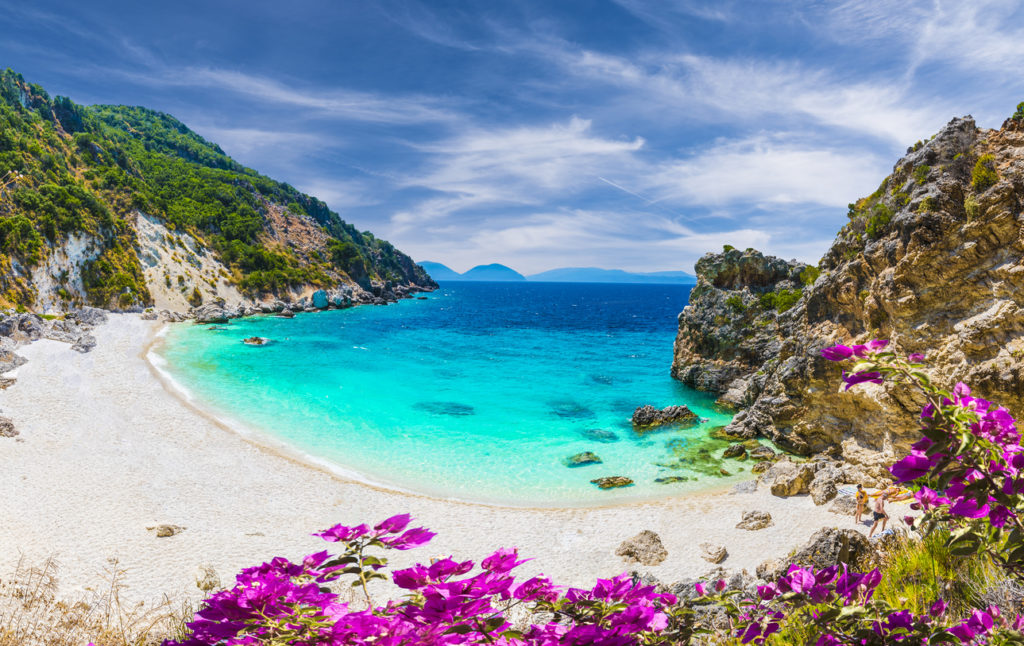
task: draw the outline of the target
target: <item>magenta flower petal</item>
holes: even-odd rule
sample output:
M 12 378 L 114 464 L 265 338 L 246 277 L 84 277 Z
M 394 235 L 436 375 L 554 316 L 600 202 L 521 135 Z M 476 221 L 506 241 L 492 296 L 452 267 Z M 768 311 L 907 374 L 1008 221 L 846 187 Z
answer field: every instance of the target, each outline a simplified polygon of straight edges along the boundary
M 833 361 L 842 361 L 850 358 L 853 354 L 852 348 L 844 345 L 837 345 L 832 347 L 824 348 L 821 350 L 821 354 L 826 360 Z

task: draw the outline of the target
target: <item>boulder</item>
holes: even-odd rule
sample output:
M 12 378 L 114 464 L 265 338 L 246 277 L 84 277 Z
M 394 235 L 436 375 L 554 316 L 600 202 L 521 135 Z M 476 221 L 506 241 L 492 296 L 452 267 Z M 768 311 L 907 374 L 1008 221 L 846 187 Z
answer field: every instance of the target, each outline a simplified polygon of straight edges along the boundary
M 623 542 L 617 549 L 615 554 L 622 557 L 628 563 L 638 563 L 649 566 L 657 565 L 664 561 L 668 554 L 662 543 L 660 538 L 654 531 L 644 530 L 635 536 Z
M 866 571 L 875 565 L 875 551 L 866 536 L 853 529 L 823 528 L 812 535 L 806 543 L 791 556 L 771 564 L 763 563 L 757 570 L 758 576 L 767 580 L 773 580 L 784 574 L 791 564 L 813 568 L 817 570 L 839 564 L 847 564 L 851 570 Z
M 623 476 L 610 476 L 608 477 L 603 477 L 591 480 L 590 482 L 596 485 L 601 489 L 608 489 L 632 486 L 635 482 L 631 479 Z
M 757 474 L 762 474 L 768 471 L 771 467 L 771 462 L 758 462 L 751 467 L 751 472 Z
M 95 337 L 89 334 L 84 334 L 77 339 L 77 340 L 71 347 L 72 350 L 82 353 L 86 353 L 92 350 L 96 346 L 97 342 Z
M 243 343 L 247 345 L 258 346 L 263 346 L 269 343 L 269 339 L 264 337 L 254 336 L 243 339 Z
M 819 480 L 815 479 L 811 484 L 809 488 L 809 493 L 815 505 L 823 505 L 836 497 L 838 491 L 836 486 L 833 482 L 826 480 Z
M 157 320 L 158 316 L 156 310 L 147 310 L 142 313 L 140 318 L 143 320 Z
M 186 528 L 181 526 L 168 524 L 160 524 L 155 526 L 147 527 L 147 530 L 155 532 L 157 538 L 171 537 L 184 531 Z
M 326 291 L 321 289 L 314 292 L 311 297 L 311 302 L 313 308 L 320 309 L 326 309 L 329 303 Z
M 15 437 L 20 434 L 15 427 L 12 420 L 7 417 L 0 416 L 0 437 Z
M 685 405 L 669 406 L 660 410 L 650 405 L 643 405 L 635 409 L 631 420 L 634 428 L 648 428 L 670 423 L 674 424 L 687 423 L 694 423 L 699 421 L 699 417 Z
M 856 498 L 852 495 L 842 495 L 835 498 L 828 511 L 841 515 L 852 516 L 856 513 Z
M 785 497 L 808 493 L 810 484 L 814 477 L 816 470 L 815 465 L 811 463 L 795 463 L 788 460 L 781 460 L 776 462 L 766 471 L 761 476 L 763 482 L 769 486 L 772 494 L 781 497 Z
M 218 324 L 227 323 L 234 313 L 215 303 L 210 303 L 194 309 L 193 314 L 196 324 Z
M 9 350 L 3 349 L 5 350 L 0 350 L 0 374 L 5 373 L 27 363 L 27 359 Z
M 295 314 L 291 309 L 286 308 L 280 311 L 279 316 L 285 318 L 294 318 Z
M 727 447 L 723 453 L 723 458 L 745 459 L 747 456 L 747 448 L 742 444 L 732 444 Z
M 736 528 L 752 531 L 759 530 L 774 525 L 773 520 L 769 512 L 761 511 L 745 511 L 740 522 L 736 526 Z
M 727 557 L 728 553 L 725 547 L 705 542 L 700 544 L 701 556 L 706 561 L 717 564 L 722 562 Z
M 578 453 L 565 459 L 564 463 L 570 468 L 602 463 L 601 458 L 592 452 L 587 451 L 585 452 Z
M 751 459 L 758 461 L 773 460 L 777 454 L 772 448 L 764 445 L 760 445 L 756 448 L 754 448 L 749 451 L 749 455 Z
M 108 321 L 107 313 L 100 309 L 86 306 L 74 312 L 74 316 L 81 325 L 96 326 L 104 324 Z

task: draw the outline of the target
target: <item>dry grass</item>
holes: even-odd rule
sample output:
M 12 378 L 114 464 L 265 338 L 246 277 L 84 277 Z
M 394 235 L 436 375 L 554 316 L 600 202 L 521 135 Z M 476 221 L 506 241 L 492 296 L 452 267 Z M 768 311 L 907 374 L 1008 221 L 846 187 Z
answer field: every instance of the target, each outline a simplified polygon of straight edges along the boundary
M 102 589 L 91 590 L 76 599 L 58 597 L 57 562 L 51 557 L 36 567 L 26 564 L 23 557 L 12 576 L 0 579 L 0 646 L 83 646 L 91 642 L 98 646 L 143 646 L 158 645 L 166 638 L 177 638 L 184 633 L 184 621 L 193 614 L 193 608 L 185 602 L 176 603 L 167 598 L 155 604 L 138 603 L 130 604 L 121 600 L 124 572 L 115 561 L 111 561 L 106 570 L 106 583 Z

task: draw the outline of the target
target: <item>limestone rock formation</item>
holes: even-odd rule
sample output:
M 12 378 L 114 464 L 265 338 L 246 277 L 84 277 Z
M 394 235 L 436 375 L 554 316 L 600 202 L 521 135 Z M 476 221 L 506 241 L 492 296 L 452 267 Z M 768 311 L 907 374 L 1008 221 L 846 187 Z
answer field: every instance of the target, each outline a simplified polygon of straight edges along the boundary
M 820 357 L 823 346 L 886 338 L 899 353 L 923 352 L 934 380 L 949 387 L 959 379 L 971 385 L 976 394 L 1024 414 L 1024 205 L 1024 121 L 1009 120 L 998 130 L 980 130 L 970 116 L 951 120 L 935 137 L 910 149 L 874 194 L 850 204 L 850 218 L 816 268 L 733 248 L 703 257 L 697 263 L 698 282 L 680 318 L 672 375 L 693 387 L 723 395 L 722 401 L 742 409 L 727 430 L 742 437 L 768 436 L 784 449 L 807 455 L 840 445 L 847 462 L 864 465 L 867 476 L 876 478 L 871 451 L 890 459 L 919 436 L 915 415 L 922 403 L 902 388 L 871 384 L 840 393 L 840 367 Z
M 663 562 L 668 555 L 667 551 L 664 547 L 658 534 L 649 530 L 644 530 L 635 536 L 624 541 L 617 549 L 615 554 L 622 557 L 628 563 L 638 563 L 649 566 L 657 565 Z
M 761 479 L 770 489 L 774 496 L 785 497 L 808 493 L 811 482 L 815 476 L 816 465 L 809 463 L 796 463 L 784 459 L 775 463 L 761 475 Z

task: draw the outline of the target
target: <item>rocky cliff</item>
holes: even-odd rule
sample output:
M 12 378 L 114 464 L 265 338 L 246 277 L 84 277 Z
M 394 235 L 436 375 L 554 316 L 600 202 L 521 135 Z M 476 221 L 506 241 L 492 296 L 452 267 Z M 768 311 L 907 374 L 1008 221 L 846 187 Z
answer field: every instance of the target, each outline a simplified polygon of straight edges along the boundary
M 0 71 L 0 307 L 17 306 L 39 311 L 70 311 L 87 304 L 110 309 L 137 309 L 148 305 L 181 311 L 207 303 L 297 301 L 319 290 L 349 289 L 362 303 L 437 287 L 424 270 L 392 245 L 345 222 L 320 201 L 243 166 L 171 116 L 143 108 L 122 106 L 81 106 L 64 97 L 51 98 L 45 91 L 10 70 Z
M 914 416 L 920 404 L 898 387 L 868 385 L 840 394 L 840 368 L 819 357 L 822 346 L 879 338 L 890 339 L 900 353 L 922 352 L 939 383 L 969 382 L 978 394 L 1006 405 L 1013 413 L 1024 414 L 1024 115 L 1021 109 L 998 130 L 979 129 L 971 117 L 954 119 L 932 138 L 911 147 L 875 193 L 850 205 L 849 219 L 816 268 L 765 256 L 753 250 L 708 254 L 697 263 L 698 284 L 680 318 L 672 374 L 693 387 L 722 394 L 722 403 L 741 409 L 728 430 L 744 436 L 763 435 L 794 452 L 807 454 L 840 448 L 846 458 L 855 460 L 869 451 L 900 452 L 917 436 Z

